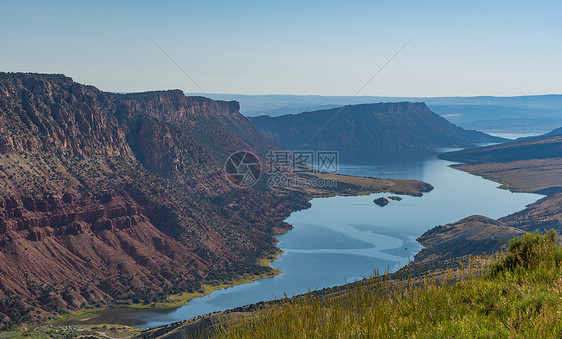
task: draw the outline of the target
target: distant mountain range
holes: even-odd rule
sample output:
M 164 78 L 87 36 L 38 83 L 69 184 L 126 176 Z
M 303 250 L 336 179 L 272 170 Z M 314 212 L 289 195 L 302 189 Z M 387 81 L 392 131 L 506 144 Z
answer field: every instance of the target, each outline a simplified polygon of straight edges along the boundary
M 400 102 L 402 103 L 389 103 L 350 105 L 338 108 L 273 117 L 265 116 L 254 117 L 250 119 L 261 132 L 275 142 L 286 148 L 294 150 L 303 149 L 338 149 L 361 148 L 382 152 L 387 151 L 425 149 L 440 147 L 468 147 L 478 143 L 500 142 L 504 140 L 476 131 L 468 131 L 454 125 L 445 119 L 434 113 L 423 103 Z
M 548 136 L 562 135 L 562 127 L 559 128 L 554 130 L 546 134 Z
M 248 95 L 210 94 L 209 96 L 215 99 L 226 100 L 236 100 L 241 102 L 241 113 L 248 117 L 263 115 L 275 116 L 327 109 L 352 104 L 408 101 L 413 102 L 425 102 L 431 110 L 464 128 L 486 131 L 509 132 L 535 132 L 544 133 L 562 125 L 562 95 L 543 95 L 504 97 L 481 96 L 477 97 L 389 97 L 367 96 L 348 97 L 342 96 L 284 95 Z

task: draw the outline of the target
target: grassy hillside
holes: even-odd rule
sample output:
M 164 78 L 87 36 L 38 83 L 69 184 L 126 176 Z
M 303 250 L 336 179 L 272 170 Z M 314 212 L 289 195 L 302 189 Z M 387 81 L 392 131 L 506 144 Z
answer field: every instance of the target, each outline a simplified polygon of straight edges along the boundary
M 406 278 L 397 283 L 388 281 L 385 276 L 368 279 L 347 288 L 347 292 L 331 298 L 322 298 L 307 296 L 292 299 L 242 318 L 238 318 L 215 330 L 218 338 L 292 338 L 322 338 L 412 337 L 416 338 L 435 337 L 559 337 L 562 333 L 562 304 L 561 275 L 562 249 L 557 246 L 555 232 L 542 236 L 537 233 L 529 233 L 511 241 L 507 252 L 494 258 L 481 258 L 468 267 L 455 272 L 449 271 L 445 278 L 439 279 L 426 277 L 421 283 Z

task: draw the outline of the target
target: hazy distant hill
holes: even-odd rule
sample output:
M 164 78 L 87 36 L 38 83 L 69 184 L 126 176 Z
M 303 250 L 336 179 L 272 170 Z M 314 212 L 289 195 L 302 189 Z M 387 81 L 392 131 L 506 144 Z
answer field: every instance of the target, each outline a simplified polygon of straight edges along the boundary
M 380 151 L 423 149 L 438 147 L 466 147 L 476 143 L 499 142 L 503 140 L 480 132 L 468 131 L 456 126 L 434 113 L 423 103 L 400 102 L 402 103 L 388 103 L 353 105 L 337 108 L 276 117 L 263 116 L 250 118 L 260 131 L 277 143 L 289 149 L 330 149 L 363 148 Z
M 439 154 L 438 157 L 443 159 L 468 163 L 501 162 L 505 162 L 535 159 L 545 159 L 562 157 L 562 135 L 545 136 L 528 138 L 521 139 L 503 144 L 464 150 L 453 152 Z
M 546 134 L 546 135 L 550 136 L 557 135 L 562 135 L 562 127 L 559 128 L 554 130 Z
M 283 95 L 247 95 L 225 94 L 209 94 L 213 99 L 222 100 L 238 100 L 241 104 L 241 112 L 246 116 L 256 116 L 263 115 L 276 116 L 331 108 L 351 104 L 410 101 L 415 102 L 425 102 L 431 110 L 463 128 L 490 131 L 521 132 L 546 132 L 562 125 L 562 95 L 544 95 L 505 97 L 482 96 L 478 97 L 438 97 L 432 98 L 359 96 L 352 98 L 345 96 Z

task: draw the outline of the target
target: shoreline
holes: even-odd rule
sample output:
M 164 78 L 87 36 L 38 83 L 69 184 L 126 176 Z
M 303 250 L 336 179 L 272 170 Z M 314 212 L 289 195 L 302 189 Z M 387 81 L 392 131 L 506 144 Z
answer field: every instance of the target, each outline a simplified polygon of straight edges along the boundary
M 539 194 L 543 196 L 537 200 L 520 210 L 506 216 L 497 219 L 512 225 L 515 222 L 528 222 L 525 217 L 531 217 L 538 216 L 542 218 L 541 210 L 548 212 L 550 204 L 555 207 L 558 201 L 562 201 L 562 185 L 559 185 L 561 189 L 556 192 L 550 193 L 543 193 L 539 186 L 531 187 L 525 180 L 529 172 L 521 173 L 516 177 L 509 177 L 510 181 L 504 179 L 505 172 L 500 170 L 495 177 L 490 176 L 478 171 L 469 170 L 462 167 L 469 167 L 471 165 L 461 164 L 446 166 L 499 184 L 496 188 L 508 191 L 512 193 L 530 193 Z M 192 322 L 212 321 L 220 318 L 220 312 L 218 315 L 212 314 L 202 318 L 201 320 L 190 319 L 180 323 L 176 326 L 181 329 L 183 325 L 186 329 Z M 538 184 L 543 184 L 552 185 L 551 180 L 556 177 L 551 175 L 547 178 L 543 178 Z M 312 292 L 324 296 L 335 288 L 330 288 L 325 291 L 320 291 Z M 467 218 L 458 221 L 452 224 L 458 224 Z M 250 312 L 251 309 L 248 311 L 243 310 L 239 312 Z M 339 286 L 340 289 L 348 285 Z M 335 195 L 346 195 L 344 194 L 332 194 Z M 416 267 L 415 271 L 422 266 Z M 414 257 L 412 264 L 416 261 Z M 439 269 L 434 272 L 439 272 Z
M 258 280 L 272 278 L 282 273 L 282 271 L 271 267 L 271 262 L 278 260 L 283 251 L 276 246 L 274 251 L 259 259 L 259 265 L 270 267 L 271 272 L 250 276 L 243 276 L 233 281 L 217 284 L 204 282 L 201 286 L 204 292 L 190 292 L 168 296 L 168 301 L 149 304 L 114 303 L 98 308 L 87 308 L 54 317 L 45 321 L 45 325 L 62 326 L 91 326 L 96 325 L 121 326 L 125 323 L 108 323 L 96 320 L 103 320 L 104 313 L 109 313 L 113 311 L 127 310 L 131 311 L 140 310 L 173 310 L 188 305 L 191 300 L 209 295 L 216 291 L 240 285 L 252 283 Z M 313 175 L 325 179 L 330 178 L 336 180 L 341 186 L 333 190 L 320 189 L 312 187 L 305 191 L 310 196 L 309 201 L 315 198 L 342 196 L 359 196 L 377 193 L 385 193 L 420 196 L 434 188 L 429 184 L 418 180 L 408 179 L 395 179 L 364 177 L 336 174 L 315 174 Z M 285 229 L 276 235 L 287 233 L 291 229 Z M 291 213 L 300 210 L 295 208 Z
M 52 325 L 53 327 L 64 326 L 100 326 L 104 325 L 109 326 L 131 326 L 117 323 L 95 322 L 96 318 L 103 317 L 105 312 L 119 311 L 124 310 L 128 311 L 143 310 L 172 310 L 189 305 L 189 302 L 195 299 L 210 295 L 219 290 L 226 289 L 240 285 L 253 283 L 259 280 L 275 277 L 283 272 L 280 270 L 271 267 L 271 263 L 278 260 L 283 251 L 276 247 L 276 251 L 265 256 L 259 259 L 260 266 L 265 266 L 270 267 L 272 271 L 258 275 L 248 276 L 244 276 L 230 282 L 226 282 L 218 284 L 206 283 L 201 284 L 202 292 L 190 292 L 168 296 L 168 301 L 149 304 L 122 304 L 116 303 L 97 308 L 87 308 L 54 317 L 45 321 L 45 325 L 39 326 L 36 328 Z
M 468 173 L 499 184 L 498 189 L 502 189 L 507 190 L 513 193 L 535 193 L 537 192 L 523 190 L 520 188 L 515 187 L 507 182 L 501 180 L 488 175 L 464 168 L 461 168 L 470 164 L 453 164 L 448 166 L 454 169 Z
M 199 317 L 187 319 L 167 325 L 174 327 L 191 326 L 191 324 L 201 323 L 205 321 L 220 321 L 221 317 L 230 312 L 230 309 L 227 313 L 223 311 L 204 315 L 199 320 Z M 315 198 L 325 198 L 337 196 L 359 196 L 377 193 L 391 193 L 403 195 L 418 196 L 415 194 L 410 194 L 410 192 L 404 192 L 396 193 L 391 189 L 381 189 L 377 190 L 373 190 L 357 191 L 354 195 L 347 192 L 340 192 L 329 194 L 317 194 L 312 197 Z M 309 294 L 326 296 L 334 293 L 338 293 L 347 286 L 352 286 L 354 283 L 346 283 L 348 284 L 334 286 L 301 294 L 296 297 Z M 495 188 L 500 189 L 507 190 L 514 193 L 519 193 L 513 191 L 506 183 L 497 181 L 497 180 L 462 169 L 456 168 L 452 165 L 447 165 L 449 168 L 465 172 L 485 180 L 492 181 L 501 184 Z M 404 268 L 405 269 L 415 263 L 415 254 L 411 261 L 396 271 L 390 274 L 390 276 L 394 277 L 400 274 Z M 254 303 L 232 310 L 234 312 L 250 312 L 252 311 L 240 310 L 244 308 L 249 309 L 259 304 Z M 357 178 L 375 180 L 387 180 L 387 179 L 346 176 L 353 180 Z M 418 253 L 427 248 L 416 239 L 416 241 L 421 247 Z M 524 208 L 513 213 L 520 213 L 526 209 Z M 154 329 L 166 327 L 167 326 L 159 326 Z M 533 192 L 520 192 L 523 193 L 535 193 Z M 460 221 L 456 221 L 453 223 L 457 223 Z M 270 304 L 270 302 L 266 302 L 266 304 Z

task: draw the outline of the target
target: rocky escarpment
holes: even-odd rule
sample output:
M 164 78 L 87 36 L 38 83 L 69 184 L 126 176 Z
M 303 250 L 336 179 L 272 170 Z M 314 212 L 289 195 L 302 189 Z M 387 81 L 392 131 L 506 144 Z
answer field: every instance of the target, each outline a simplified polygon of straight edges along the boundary
M 206 266 L 198 257 L 185 251 L 185 247 L 160 231 L 152 224 L 144 208 L 135 203 L 106 192 L 92 197 L 87 201 L 73 202 L 71 193 L 62 197 L 48 196 L 41 198 L 26 197 L 21 200 L 9 199 L 0 201 L 0 256 L 3 262 L 11 263 L 0 267 L 0 296 L 6 298 L 17 295 L 33 298 L 38 294 L 43 298 L 50 296 L 57 298 L 62 297 L 60 306 L 81 306 L 89 302 L 106 301 L 121 295 L 133 294 L 135 288 L 149 288 L 164 289 L 172 287 L 171 282 L 179 277 L 187 281 L 201 278 Z M 183 273 L 174 278 L 171 273 L 172 268 Z M 87 295 L 82 295 L 85 286 L 89 286 Z M 51 290 L 42 290 L 51 285 Z
M 274 249 L 275 241 L 272 234 L 288 228 L 282 221 L 292 210 L 306 207 L 308 195 L 288 191 L 281 196 L 264 187 L 239 190 L 228 182 L 222 172 L 224 158 L 233 150 L 252 150 L 256 152 L 273 146 L 238 111 L 238 104 L 186 97 L 178 91 L 145 93 L 125 96 L 102 92 L 93 87 L 81 85 L 62 75 L 0 73 L 0 321 L 29 322 L 61 311 L 122 300 L 148 303 L 165 300 L 169 294 L 196 290 L 202 281 L 226 281 L 240 276 L 263 273 L 270 269 L 259 265 L 259 258 Z
M 179 90 L 174 91 L 152 92 L 115 95 L 127 104 L 131 112 L 139 112 L 154 118 L 159 121 L 169 123 L 196 139 L 215 160 L 222 164 L 231 154 L 240 150 L 251 151 L 267 163 L 265 156 L 270 150 L 280 149 L 277 145 L 260 133 L 250 121 L 239 113 L 239 103 L 232 101 L 228 102 L 211 100 L 207 98 L 191 96 L 187 97 Z
M 235 101 L 217 101 L 203 97 L 192 96 L 188 97 L 180 90 L 171 90 L 167 91 L 159 91 L 138 93 L 122 94 L 117 95 L 122 101 L 126 102 L 133 112 L 145 112 L 158 119 L 167 122 L 186 122 L 190 121 L 197 116 L 223 116 L 234 115 L 238 113 L 240 108 L 239 103 Z
M 124 127 L 128 143 L 136 159 L 147 169 L 164 177 L 180 181 L 193 189 L 219 193 L 223 192 L 229 185 L 222 172 L 222 168 L 216 163 L 211 155 L 194 138 L 175 126 L 167 124 L 163 124 L 156 119 L 144 114 L 127 112 L 118 117 Z
M 130 157 L 132 153 L 126 142 L 124 132 L 119 128 L 116 120 L 112 115 L 120 104 L 115 98 L 91 86 L 83 86 L 62 75 L 25 75 L 15 76 L 11 74 L 0 73 L 0 106 L 2 114 L 0 114 L 0 153 L 4 154 L 58 150 L 67 152 L 72 155 L 97 155 Z
M 468 131 L 456 126 L 434 113 L 423 103 L 399 102 L 401 103 L 389 103 L 350 105 L 338 108 L 273 117 L 263 116 L 252 118 L 252 121 L 262 133 L 281 145 L 289 149 L 349 149 L 358 148 L 375 151 L 415 150 L 439 147 L 465 147 L 470 146 L 474 143 L 493 142 L 501 142 L 503 139 L 490 136 L 480 132 Z

